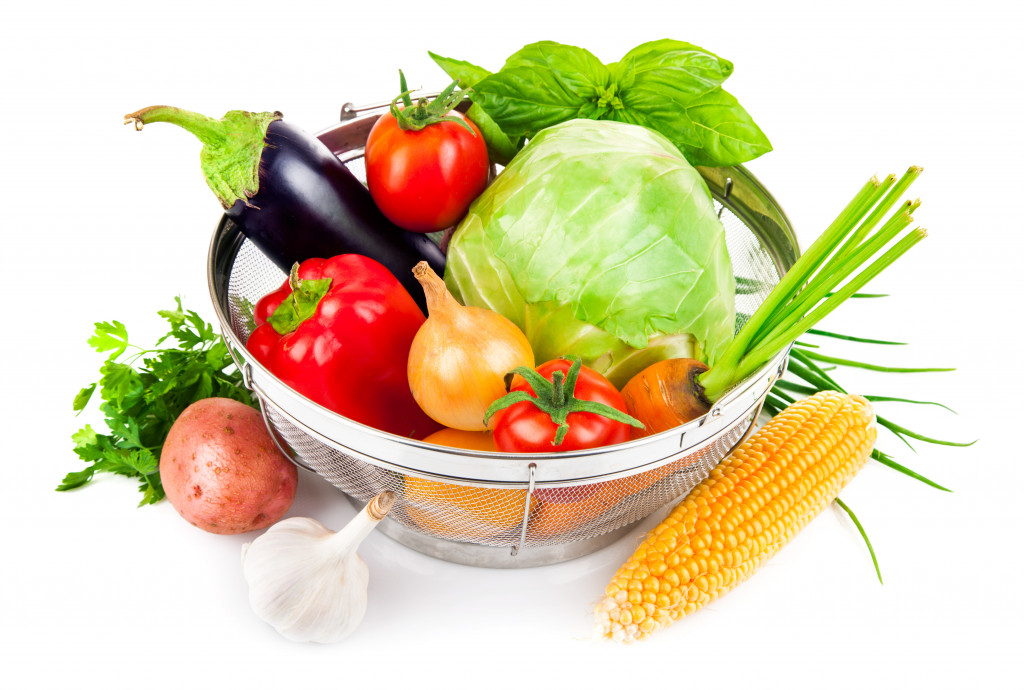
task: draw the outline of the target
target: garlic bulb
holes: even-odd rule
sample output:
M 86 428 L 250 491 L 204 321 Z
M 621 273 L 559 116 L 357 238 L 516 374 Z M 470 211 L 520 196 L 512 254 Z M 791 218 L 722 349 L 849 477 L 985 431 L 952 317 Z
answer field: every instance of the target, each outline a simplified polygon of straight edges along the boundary
M 243 573 L 249 585 L 250 604 L 257 615 L 290 641 L 330 643 L 342 640 L 354 631 L 365 615 L 369 574 L 366 564 L 357 553 L 358 546 L 385 516 L 395 502 L 395 493 L 386 491 L 377 496 L 339 532 L 332 532 L 316 520 L 300 517 L 281 520 L 252 542 L 243 546 L 242 555 Z

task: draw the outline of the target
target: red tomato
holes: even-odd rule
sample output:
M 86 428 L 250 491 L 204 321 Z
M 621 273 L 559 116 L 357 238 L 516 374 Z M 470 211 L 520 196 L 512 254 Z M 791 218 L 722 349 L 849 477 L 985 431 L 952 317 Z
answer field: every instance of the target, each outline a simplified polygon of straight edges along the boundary
M 568 430 L 560 445 L 553 445 L 559 427 L 549 414 L 531 402 L 520 401 L 496 413 L 493 425 L 494 441 L 500 451 L 521 453 L 581 450 L 629 441 L 631 427 L 626 423 L 596 413 L 584 411 L 571 412 L 566 416 Z M 624 414 L 626 409 L 623 399 L 612 383 L 594 370 L 581 366 L 574 391 L 566 391 L 579 400 L 602 403 Z M 558 371 L 566 373 L 574 363 L 566 359 L 556 359 L 537 367 L 537 372 L 549 381 L 553 381 L 553 373 Z M 522 391 L 534 397 L 538 397 L 529 382 L 517 378 L 509 392 Z
M 430 124 L 420 130 L 403 130 L 394 116 L 388 113 L 380 117 L 368 136 L 364 159 L 369 190 L 379 209 L 396 225 L 413 232 L 428 232 L 442 230 L 457 223 L 465 214 L 470 204 L 485 189 L 489 171 L 489 161 L 485 142 L 477 127 L 460 113 L 453 110 L 447 114 L 458 117 L 472 129 L 472 133 L 458 122 L 442 121 Z

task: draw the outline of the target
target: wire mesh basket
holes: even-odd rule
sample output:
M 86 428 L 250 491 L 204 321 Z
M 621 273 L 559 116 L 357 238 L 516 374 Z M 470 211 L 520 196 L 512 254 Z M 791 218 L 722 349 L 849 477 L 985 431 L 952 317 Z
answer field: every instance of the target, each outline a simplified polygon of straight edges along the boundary
M 614 541 L 632 524 L 689 493 L 752 429 L 766 395 L 785 368 L 785 351 L 720 399 L 706 416 L 675 429 L 626 443 L 584 451 L 541 454 L 491 453 L 438 446 L 382 432 L 333 413 L 286 386 L 248 354 L 244 345 L 252 329 L 251 304 L 280 285 L 285 275 L 224 216 L 211 241 L 208 270 L 211 294 L 221 329 L 248 386 L 257 395 L 267 424 L 283 452 L 301 467 L 315 472 L 360 505 L 385 489 L 396 492 L 398 503 L 378 529 L 409 547 L 445 560 L 484 567 L 527 567 L 559 562 L 588 554 Z M 798 248 L 790 224 L 772 196 L 743 168 L 699 168 L 711 191 L 723 225 L 736 279 L 737 328 L 753 312 L 796 259 Z M 361 178 L 363 148 L 370 128 L 385 108 L 379 105 L 361 109 L 345 104 L 341 122 L 317 135 Z

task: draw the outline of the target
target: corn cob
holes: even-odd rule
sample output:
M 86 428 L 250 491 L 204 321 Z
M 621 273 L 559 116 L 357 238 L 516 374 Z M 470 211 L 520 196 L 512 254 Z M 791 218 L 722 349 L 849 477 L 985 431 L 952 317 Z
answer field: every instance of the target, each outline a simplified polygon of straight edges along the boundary
M 595 611 L 595 635 L 627 643 L 638 640 L 709 603 L 747 578 L 829 504 L 869 458 L 877 434 L 873 410 L 864 398 L 826 391 L 792 404 L 744 442 L 709 474 L 645 539 L 613 577 Z

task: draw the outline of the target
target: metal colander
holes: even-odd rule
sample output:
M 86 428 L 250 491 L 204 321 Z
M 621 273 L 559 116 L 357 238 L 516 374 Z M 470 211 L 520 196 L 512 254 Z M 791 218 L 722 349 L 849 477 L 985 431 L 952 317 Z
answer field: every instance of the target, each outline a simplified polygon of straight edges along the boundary
M 248 387 L 258 396 L 268 426 L 284 453 L 300 466 L 317 473 L 361 506 L 383 490 L 394 490 L 399 500 L 379 529 L 402 544 L 436 557 L 465 564 L 492 567 L 521 567 L 553 563 L 581 556 L 616 540 L 626 527 L 687 494 L 752 428 L 767 393 L 785 368 L 785 352 L 725 395 L 705 417 L 669 431 L 627 443 L 585 451 L 543 454 L 489 453 L 437 446 L 393 435 L 356 423 L 316 404 L 283 384 L 247 354 L 244 344 L 252 329 L 251 304 L 278 287 L 286 276 L 224 216 L 214 234 L 209 255 L 209 281 L 216 314 Z M 737 329 L 762 301 L 797 256 L 797 244 L 785 214 L 766 190 L 744 168 L 699 169 L 711 190 L 724 227 L 736 281 Z M 361 155 L 368 131 L 384 109 L 381 105 L 360 109 L 345 106 L 341 122 L 317 136 L 361 177 L 363 173 Z

